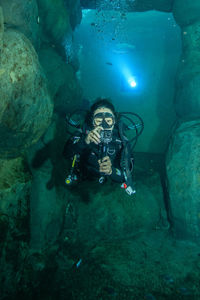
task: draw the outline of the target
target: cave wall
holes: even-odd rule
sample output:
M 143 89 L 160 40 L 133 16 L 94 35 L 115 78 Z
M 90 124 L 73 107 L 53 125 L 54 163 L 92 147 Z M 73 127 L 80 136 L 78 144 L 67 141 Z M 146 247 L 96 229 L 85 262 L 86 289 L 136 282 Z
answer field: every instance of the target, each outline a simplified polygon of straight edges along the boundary
M 63 194 L 62 179 L 64 183 L 64 165 L 61 157 L 60 163 L 56 161 L 62 154 L 63 146 L 66 140 L 65 114 L 78 104 L 81 97 L 81 90 L 75 76 L 76 69 L 73 63 L 72 30 L 81 19 L 81 11 L 79 1 L 44 1 L 0 0 L 0 96 L 1 100 L 0 107 L 0 182 L 0 226 L 1 230 L 0 241 L 0 251 L 1 255 L 0 264 L 0 297 L 11 297 L 22 289 L 26 290 L 27 286 L 25 281 L 32 275 L 29 271 L 22 284 L 22 278 L 24 271 L 24 261 L 30 256 L 36 251 L 40 251 L 49 244 L 53 244 L 58 237 L 62 221 L 65 200 Z M 39 263 L 30 263 L 29 267 L 41 270 L 46 257 Z M 66 52 L 66 43 L 68 47 Z
M 178 120 L 178 124 L 174 129 L 168 151 L 166 161 L 168 181 L 170 200 L 172 209 L 174 229 L 177 236 L 199 242 L 200 232 L 199 221 L 200 177 L 200 115 L 200 87 L 199 83 L 200 77 L 200 3 L 198 0 L 194 1 L 187 1 L 174 0 L 173 13 L 177 23 L 180 25 L 182 33 L 182 40 L 183 50 L 178 69 L 176 81 L 176 90 L 174 102 L 176 112 Z
M 125 0 L 109 1 L 109 2 L 102 0 L 81 0 L 81 4 L 83 8 L 97 9 L 101 8 L 103 9 L 110 10 L 133 11 L 141 11 L 154 10 L 158 10 L 166 12 L 168 12 L 172 11 L 173 1 L 174 0 L 133 0 L 135 1 L 129 0 Z

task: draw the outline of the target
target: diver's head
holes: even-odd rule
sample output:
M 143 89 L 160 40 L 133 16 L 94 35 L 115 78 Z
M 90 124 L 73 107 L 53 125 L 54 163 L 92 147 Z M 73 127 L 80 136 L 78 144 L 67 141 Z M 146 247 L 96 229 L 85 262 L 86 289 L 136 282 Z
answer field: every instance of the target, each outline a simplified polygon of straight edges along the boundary
M 95 127 L 99 127 L 97 126 L 103 127 L 104 130 L 113 130 L 115 123 L 116 118 L 115 113 L 115 109 L 111 102 L 109 100 L 105 99 L 97 99 L 95 103 L 92 105 L 91 110 L 92 125 Z

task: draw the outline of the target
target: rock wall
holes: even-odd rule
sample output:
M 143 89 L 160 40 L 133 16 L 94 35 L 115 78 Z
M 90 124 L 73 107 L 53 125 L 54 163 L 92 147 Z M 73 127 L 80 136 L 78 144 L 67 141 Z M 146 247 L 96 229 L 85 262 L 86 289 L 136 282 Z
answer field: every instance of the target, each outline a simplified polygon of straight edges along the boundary
M 0 0 L 0 6 L 2 7 L 4 14 L 5 29 L 13 29 L 21 32 L 22 33 L 29 39 L 36 49 L 39 47 L 39 41 L 38 37 L 39 25 L 38 12 L 38 8 L 36 0 L 31 1 L 15 0 L 17 1 L 9 0 Z
M 136 1 L 128 0 L 109 1 L 99 0 L 81 0 L 81 3 L 82 7 L 86 8 L 97 9 L 108 9 L 115 10 L 136 11 L 158 10 L 162 11 L 169 12 L 172 10 L 173 0 L 134 0 Z
M 199 241 L 200 235 L 200 205 L 199 201 L 200 197 L 200 161 L 199 157 L 200 145 L 200 118 L 199 120 L 184 122 L 179 125 L 172 138 L 168 152 L 166 164 L 167 164 L 167 170 L 169 186 L 169 191 L 171 203 L 172 217 L 174 228 L 176 235 L 182 238 L 187 238 Z
M 172 138 L 167 155 L 166 163 L 170 198 L 170 203 L 172 210 L 174 230 L 176 235 L 185 238 L 195 241 L 199 243 L 200 230 L 199 223 L 199 215 L 200 183 L 199 171 L 200 165 L 200 87 L 199 83 L 200 79 L 200 4 L 199 0 L 189 1 L 174 0 L 173 13 L 177 23 L 181 26 L 182 34 L 183 50 L 177 75 L 175 101 L 175 108 L 178 119 L 178 123 L 173 133 Z
M 70 1 L 66 2 L 60 0 L 55 3 L 54 1 L 38 0 L 39 14 L 41 20 L 40 25 L 40 32 L 41 44 L 38 52 L 40 62 L 43 68 L 48 81 L 48 89 L 53 100 L 54 104 L 54 112 L 51 125 L 46 132 L 42 139 L 30 149 L 27 156 L 33 179 L 31 194 L 31 202 L 30 206 L 31 212 L 31 237 L 30 244 L 32 249 L 39 251 L 47 245 L 55 243 L 60 232 L 64 213 L 64 208 L 67 196 L 67 192 L 63 190 L 64 180 L 62 172 L 65 171 L 63 162 L 62 153 L 67 137 L 65 122 L 66 113 L 70 112 L 75 107 L 77 107 L 81 98 L 81 90 L 76 79 L 75 71 L 71 62 L 71 58 L 73 55 L 72 32 L 70 13 Z M 79 1 L 74 1 L 73 6 L 74 16 L 78 15 L 80 10 Z M 75 6 L 78 12 L 75 14 Z
M 178 72 L 177 77 L 176 88 L 175 103 L 175 107 L 178 117 L 185 119 L 195 119 L 200 117 L 200 88 L 199 84 L 200 76 L 200 47 L 199 43 L 200 39 L 200 4 L 198 0 L 190 2 L 191 1 L 185 1 L 183 6 L 181 1 L 175 1 L 173 9 L 173 13 L 177 23 L 180 25 L 182 32 L 182 36 L 183 50 Z
M 12 30 L 6 30 L 3 36 L 3 43 L 1 51 L 1 74 L 0 89 L 1 93 L 0 124 L 0 132 L 1 136 L 0 149 L 0 157 L 17 157 L 31 145 L 37 141 L 42 135 L 50 123 L 53 109 L 53 104 L 48 92 L 45 77 L 38 60 L 38 57 L 30 42 L 22 33 Z
M 73 15 L 76 20 L 70 15 L 70 1 L 42 1 L 0 0 L 0 141 L 0 226 L 1 230 L 0 239 L 0 267 L 1 271 L 0 278 L 0 297 L 15 298 L 18 292 L 27 290 L 27 282 L 33 282 L 30 277 L 33 271 L 43 270 L 45 262 L 45 254 L 41 260 L 39 254 L 29 260 L 36 248 L 38 254 L 43 249 L 54 243 L 57 239 L 61 229 L 65 200 L 63 194 L 64 166 L 61 157 L 66 134 L 64 117 L 81 98 L 81 90 L 76 81 L 75 70 L 70 61 L 73 51 L 72 44 L 70 44 L 70 51 L 66 53 L 65 45 L 68 40 L 72 43 L 72 29 L 81 17 L 79 1 L 73 1 Z M 58 109 L 54 112 L 54 106 Z

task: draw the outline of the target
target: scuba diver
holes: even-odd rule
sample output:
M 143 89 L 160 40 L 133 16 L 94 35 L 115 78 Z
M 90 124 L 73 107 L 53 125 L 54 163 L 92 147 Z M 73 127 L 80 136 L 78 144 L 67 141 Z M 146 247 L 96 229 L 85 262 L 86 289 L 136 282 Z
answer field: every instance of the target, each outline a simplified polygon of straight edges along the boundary
M 136 137 L 132 138 L 136 142 L 137 138 L 143 129 L 143 121 L 138 115 L 131 113 L 139 118 L 140 122 L 139 126 L 133 122 L 130 118 L 124 115 L 128 113 L 117 113 L 112 103 L 107 99 L 98 98 L 87 113 L 82 127 L 72 119 L 74 113 L 67 118 L 68 124 L 76 128 L 77 130 L 68 140 L 65 144 L 63 154 L 66 159 L 72 158 L 72 165 L 70 173 L 66 179 L 66 184 L 69 185 L 78 180 L 85 178 L 92 179 L 97 178 L 100 183 L 104 183 L 109 178 L 113 181 L 120 183 L 122 188 L 124 188 L 129 195 L 135 194 L 135 190 L 132 178 L 133 164 L 132 149 L 128 139 L 123 132 L 132 128 L 136 131 Z M 130 121 L 131 126 L 128 126 L 121 120 L 123 116 Z M 138 127 L 141 127 L 140 132 L 138 131 Z

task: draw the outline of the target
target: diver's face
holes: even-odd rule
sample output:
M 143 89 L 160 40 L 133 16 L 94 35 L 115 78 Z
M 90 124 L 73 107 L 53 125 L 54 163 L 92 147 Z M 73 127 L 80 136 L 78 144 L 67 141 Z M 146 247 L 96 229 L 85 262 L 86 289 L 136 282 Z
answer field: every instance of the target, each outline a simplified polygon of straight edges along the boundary
M 94 111 L 93 119 L 93 123 L 94 127 L 102 126 L 105 130 L 112 130 L 114 127 L 115 121 L 115 117 L 113 113 L 109 108 L 101 107 Z

